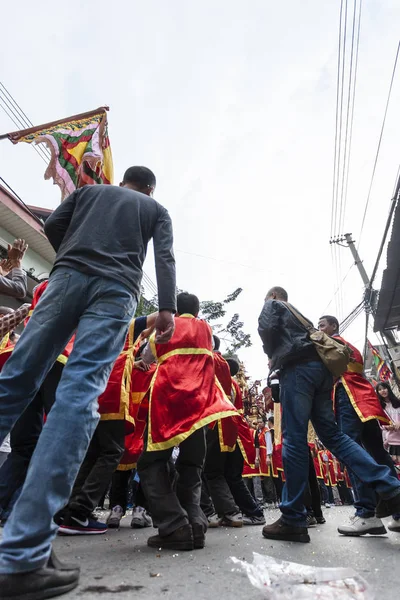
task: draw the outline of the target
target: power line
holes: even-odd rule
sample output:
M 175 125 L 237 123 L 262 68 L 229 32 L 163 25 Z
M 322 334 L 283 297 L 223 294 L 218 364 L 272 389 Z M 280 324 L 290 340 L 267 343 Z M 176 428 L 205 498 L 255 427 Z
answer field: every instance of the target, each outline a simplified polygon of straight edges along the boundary
M 341 181 L 340 206 L 339 213 L 339 230 L 342 230 L 342 222 L 344 217 L 343 212 L 344 195 L 345 177 L 347 169 L 348 137 L 349 139 L 349 123 L 351 100 L 353 76 L 353 63 L 354 51 L 355 33 L 357 0 L 354 0 L 354 6 L 352 28 L 351 53 L 350 56 L 349 79 L 348 92 L 347 97 L 346 118 L 345 133 L 344 150 L 343 167 Z
M 22 125 L 22 129 L 28 128 L 34 124 L 27 118 L 25 114 L 5 87 L 0 81 L 0 86 L 5 89 L 6 94 L 0 88 L 0 100 L 7 105 L 8 109 L 10 109 L 12 113 L 13 117 L 12 117 L 7 113 L 19 129 L 21 129 L 20 125 Z M 51 154 L 49 150 L 46 146 L 38 146 L 37 149 L 47 156 L 48 159 L 51 159 Z M 17 124 L 16 119 L 18 122 Z
M 339 291 L 345 281 L 350 273 L 352 269 L 355 265 L 355 263 L 352 263 L 349 269 L 346 274 L 343 278 L 339 285 L 336 289 L 331 299 L 326 307 L 323 312 L 325 313 L 329 307 L 332 303 Z
M 397 66 L 398 59 L 400 48 L 400 41 L 397 48 L 395 60 L 393 68 L 389 90 L 386 103 L 384 115 L 379 138 L 371 179 L 365 207 L 360 231 L 358 245 L 357 247 L 358 249 L 360 244 L 366 217 L 369 205 L 371 193 L 375 175 L 376 169 L 382 141 L 386 120 L 392 89 Z
M 354 112 L 356 92 L 356 88 L 358 68 L 359 47 L 360 35 L 361 24 L 362 4 L 362 0 L 360 0 L 360 5 L 358 19 L 357 35 L 355 64 L 354 73 L 354 80 L 352 100 L 351 111 L 350 127 L 349 142 L 348 163 L 347 168 L 345 189 L 344 198 L 342 230 L 344 226 L 345 217 L 347 205 L 348 190 L 349 176 L 351 160 L 352 138 L 353 132 Z
M 33 124 L 27 118 L 25 114 L 2 83 L 0 82 L 1 87 L 7 92 L 5 94 L 1 88 L 0 91 L 0 105 L 3 110 L 16 126 L 18 130 L 25 129 Z M 47 165 L 51 158 L 51 154 L 47 147 L 42 147 L 44 146 L 34 144 L 33 148 Z

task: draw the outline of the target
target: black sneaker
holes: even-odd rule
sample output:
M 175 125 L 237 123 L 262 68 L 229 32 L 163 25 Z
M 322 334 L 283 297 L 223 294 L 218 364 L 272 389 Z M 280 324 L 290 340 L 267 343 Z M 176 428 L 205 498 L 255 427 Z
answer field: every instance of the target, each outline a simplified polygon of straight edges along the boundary
M 192 528 L 194 544 L 194 549 L 201 549 L 205 547 L 205 535 L 204 530 L 202 525 L 198 523 L 194 523 L 193 525 L 192 523 Z
M 316 517 L 317 524 L 324 524 L 326 523 L 326 519 L 322 516 L 318 516 L 320 517 Z
M 315 527 L 317 524 L 317 519 L 312 514 L 308 513 L 306 519 L 307 523 L 307 527 Z
M 64 519 L 62 523 L 59 528 L 58 533 L 62 535 L 93 535 L 102 534 L 106 533 L 107 529 L 107 524 L 98 521 L 91 518 L 87 518 L 84 520 L 79 519 L 71 515 L 67 515 Z
M 300 527 L 288 525 L 283 522 L 281 518 L 269 525 L 264 526 L 262 532 L 263 536 L 268 539 L 287 541 L 299 542 L 306 543 L 311 541 L 306 527 Z

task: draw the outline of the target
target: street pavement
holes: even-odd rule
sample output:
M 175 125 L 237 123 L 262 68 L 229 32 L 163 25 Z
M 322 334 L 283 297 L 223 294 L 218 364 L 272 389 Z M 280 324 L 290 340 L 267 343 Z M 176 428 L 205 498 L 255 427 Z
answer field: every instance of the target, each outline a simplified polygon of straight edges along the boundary
M 123 519 L 120 530 L 109 530 L 105 535 L 89 536 L 58 536 L 53 545 L 61 560 L 80 563 L 82 573 L 79 587 L 65 599 L 106 600 L 167 600 L 171 599 L 220 600 L 230 599 L 245 600 L 261 600 L 264 596 L 252 586 L 245 575 L 239 572 L 230 560 L 232 556 L 252 562 L 252 551 L 286 560 L 321 567 L 351 567 L 371 584 L 377 599 L 396 598 L 399 584 L 400 544 L 400 534 L 390 532 L 385 536 L 355 538 L 339 536 L 337 526 L 347 520 L 353 512 L 352 507 L 333 507 L 324 511 L 327 524 L 310 529 L 311 543 L 305 544 L 270 541 L 262 538 L 260 526 L 237 529 L 220 528 L 208 531 L 205 549 L 192 552 L 159 551 L 146 547 L 147 536 L 154 534 L 155 529 L 131 530 L 129 515 Z M 280 515 L 279 510 L 265 510 L 267 522 L 272 522 Z

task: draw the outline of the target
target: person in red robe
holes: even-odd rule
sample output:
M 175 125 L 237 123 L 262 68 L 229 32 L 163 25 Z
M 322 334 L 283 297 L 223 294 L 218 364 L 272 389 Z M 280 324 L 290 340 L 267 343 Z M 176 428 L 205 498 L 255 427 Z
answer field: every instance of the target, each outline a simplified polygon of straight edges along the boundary
M 348 346 L 351 351 L 351 358 L 346 372 L 334 383 L 333 399 L 337 422 L 341 431 L 364 447 L 375 460 L 379 464 L 387 466 L 393 476 L 397 477 L 393 462 L 389 454 L 384 449 L 380 424 L 385 425 L 391 422 L 382 407 L 373 386 L 364 375 L 363 357 L 358 349 L 338 335 L 339 331 L 339 323 L 335 316 L 325 315 L 319 319 L 319 329 L 328 335 L 336 337 Z M 386 533 L 386 529 L 382 521 L 375 516 L 377 497 L 373 489 L 364 483 L 351 473 L 349 473 L 355 497 L 354 505 L 356 510 L 355 518 L 352 518 L 350 524 L 343 525 L 338 528 L 340 534 L 353 536 L 371 534 L 378 535 Z M 400 531 L 400 514 L 394 514 L 392 522 L 387 526 L 391 531 Z
M 206 322 L 197 318 L 200 308 L 199 298 L 191 294 L 179 293 L 177 299 L 177 315 L 174 335 L 168 343 L 160 345 L 152 337 L 148 347 L 143 354 L 143 360 L 148 364 L 155 360 L 157 364 L 157 370 L 150 386 L 148 424 L 144 450 L 138 462 L 138 471 L 151 514 L 158 527 L 159 534 L 148 538 L 149 547 L 183 550 L 191 550 L 204 547 L 207 520 L 200 506 L 202 481 L 201 477 L 206 451 L 205 426 L 223 418 L 238 414 L 232 403 L 225 395 L 220 383 L 216 381 L 211 328 Z M 180 449 L 176 467 L 179 476 L 175 492 L 170 479 L 168 465 L 173 449 L 178 444 Z
M 212 500 L 211 514 L 207 514 L 210 527 L 226 526 L 233 527 L 240 527 L 244 525 L 251 525 L 264 524 L 265 520 L 262 510 L 249 491 L 242 477 L 243 466 L 245 461 L 253 467 L 255 462 L 255 451 L 253 438 L 248 425 L 243 415 L 243 402 L 242 395 L 239 385 L 232 377 L 238 373 L 240 367 L 238 362 L 234 359 L 229 358 L 225 360 L 216 350 L 214 356 L 216 376 L 222 386 L 225 393 L 231 400 L 239 414 L 235 416 L 219 420 L 216 427 L 207 431 L 207 452 L 204 470 L 205 480 L 203 484 L 208 490 Z M 214 345 L 218 338 L 214 335 Z

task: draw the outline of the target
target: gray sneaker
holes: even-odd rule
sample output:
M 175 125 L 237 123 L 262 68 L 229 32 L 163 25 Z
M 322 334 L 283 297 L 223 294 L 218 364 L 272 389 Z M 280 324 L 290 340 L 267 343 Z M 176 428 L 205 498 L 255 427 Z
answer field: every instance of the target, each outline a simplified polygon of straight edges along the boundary
M 117 505 L 111 511 L 107 519 L 106 523 L 109 528 L 113 528 L 118 529 L 120 525 L 121 520 L 124 514 L 124 512 L 121 506 Z
M 252 525 L 263 525 L 267 522 L 264 516 L 251 516 L 243 515 L 243 525 L 247 526 Z
M 208 528 L 218 528 L 221 524 L 221 520 L 217 514 L 215 513 L 208 517 L 207 516 L 208 524 Z
M 137 506 L 133 510 L 132 514 L 131 527 L 134 528 L 141 528 L 152 527 L 153 523 L 151 518 L 143 507 Z
M 236 512 L 238 513 L 224 515 L 221 520 L 221 526 L 226 527 L 230 527 L 239 528 L 243 526 L 243 516 L 241 512 Z

